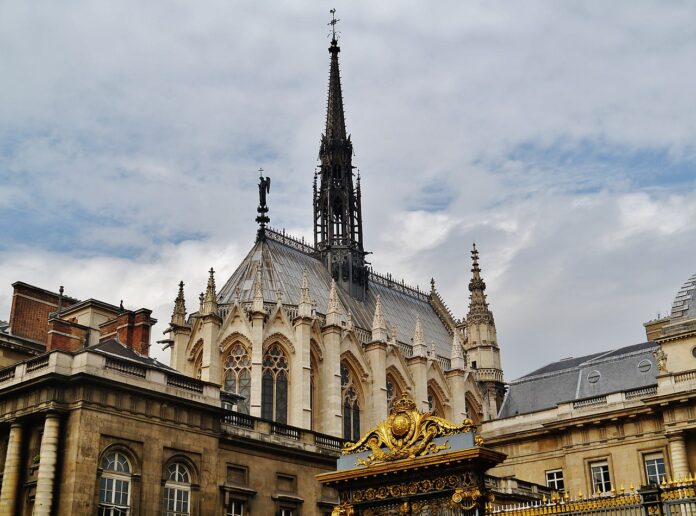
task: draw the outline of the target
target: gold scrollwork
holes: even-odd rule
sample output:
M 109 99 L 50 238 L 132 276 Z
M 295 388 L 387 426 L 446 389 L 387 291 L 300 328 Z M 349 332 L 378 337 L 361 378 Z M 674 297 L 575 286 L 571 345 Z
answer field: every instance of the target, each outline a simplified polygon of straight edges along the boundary
M 347 502 L 344 502 L 339 505 L 333 508 L 331 516 L 354 516 L 355 514 L 353 506 Z
M 417 410 L 415 403 L 404 394 L 395 402 L 391 413 L 385 421 L 379 424 L 356 443 L 346 443 L 342 451 L 345 454 L 367 451 L 373 452 L 365 459 L 358 460 L 356 464 L 368 466 L 374 462 L 386 462 L 401 459 L 434 454 L 450 447 L 446 444 L 436 444 L 431 441 L 437 437 L 472 431 L 475 427 L 471 419 L 465 419 L 460 426 L 435 416 L 428 412 L 422 413 Z

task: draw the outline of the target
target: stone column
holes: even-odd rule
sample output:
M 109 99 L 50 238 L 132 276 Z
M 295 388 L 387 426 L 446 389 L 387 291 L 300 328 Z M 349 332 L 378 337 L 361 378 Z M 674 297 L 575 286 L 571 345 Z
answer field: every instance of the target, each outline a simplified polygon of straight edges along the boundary
M 684 475 L 689 475 L 689 469 L 685 443 L 683 434 L 680 433 L 668 435 L 669 449 L 671 458 L 672 472 L 672 478 L 677 479 Z
M 40 458 L 33 516 L 50 516 L 53 497 L 53 492 L 56 470 L 58 441 L 59 435 L 59 415 L 55 413 L 49 413 L 46 416 L 40 451 Z
M 265 319 L 265 313 L 262 311 L 254 311 L 252 315 L 251 339 L 252 343 L 251 358 L 252 365 L 251 372 L 251 389 L 249 402 L 251 415 L 257 417 L 261 417 L 262 387 L 263 357 L 263 331 Z
M 316 403 L 320 408 L 319 426 L 318 431 L 337 437 L 342 437 L 342 409 L 340 366 L 341 356 L 340 349 L 341 345 L 342 331 L 339 326 L 332 325 L 322 329 L 322 335 L 325 348 L 323 363 L 319 369 L 322 392 L 318 393 Z
M 20 423 L 14 422 L 11 426 L 4 470 L 2 485 L 2 489 L 0 493 L 0 514 L 13 515 L 15 511 L 18 483 L 19 481 L 19 472 L 21 465 L 22 428 Z
M 385 420 L 388 414 L 387 403 L 386 380 L 386 349 L 387 345 L 385 342 L 373 341 L 364 348 L 370 364 L 371 376 L 371 382 L 366 393 L 366 405 L 370 406 L 370 411 L 365 410 L 365 421 L 361 423 L 361 432 L 376 426 L 379 422 Z

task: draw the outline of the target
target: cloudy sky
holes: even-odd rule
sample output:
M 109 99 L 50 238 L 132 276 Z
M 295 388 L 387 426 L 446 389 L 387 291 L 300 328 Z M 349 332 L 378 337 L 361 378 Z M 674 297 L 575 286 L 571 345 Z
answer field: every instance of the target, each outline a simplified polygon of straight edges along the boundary
M 86 1 L 52 2 L 3 0 L 0 9 L 0 320 L 9 318 L 12 281 L 20 280 L 79 297 L 153 309 L 164 330 L 179 280 L 185 280 L 190 308 L 204 285 L 207 268 L 214 266 L 221 285 L 253 243 L 257 169 L 262 166 L 274 180 L 269 200 L 273 225 L 307 237 L 311 235 L 311 185 L 324 118 L 328 69 L 328 9 L 336 6 L 341 34 L 341 65 L 348 127 L 362 176 L 366 241 L 375 268 L 427 287 L 431 275 L 457 317 L 465 314 L 468 305 L 469 249 L 475 239 L 497 324 L 506 378 L 514 379 L 550 361 L 644 341 L 643 322 L 667 311 L 678 288 L 696 269 L 696 5 L 692 2 L 504 2 L 488 1 L 388 2 Z

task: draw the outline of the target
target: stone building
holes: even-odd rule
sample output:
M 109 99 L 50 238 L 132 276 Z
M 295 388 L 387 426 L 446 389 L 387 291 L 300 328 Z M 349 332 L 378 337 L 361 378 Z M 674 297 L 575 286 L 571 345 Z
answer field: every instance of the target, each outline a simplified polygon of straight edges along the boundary
M 242 262 L 218 292 L 212 268 L 208 283 L 196 311 L 187 315 L 182 283 L 174 308 L 169 337 L 172 346 L 171 365 L 185 374 L 217 385 L 244 398 L 238 411 L 351 440 L 386 416 L 390 402 L 404 392 L 413 397 L 421 410 L 429 409 L 455 422 L 470 416 L 476 422 L 495 417 L 505 392 L 494 319 L 487 302 L 476 247 L 472 252 L 473 262 L 469 314 L 458 320 L 447 307 L 432 282 L 428 293 L 370 269 L 364 256 L 360 176 L 354 174 L 352 141 L 346 130 L 338 58 L 340 49 L 334 37 L 330 47 L 330 72 L 326 124 L 319 151 L 319 169 L 314 178 L 314 244 L 265 227 L 268 222 L 266 199 L 271 180 L 261 177 L 258 239 Z
M 511 477 L 577 493 L 604 493 L 624 487 L 661 483 L 666 477 L 676 479 L 696 470 L 696 274 L 686 282 L 675 298 L 670 316 L 645 323 L 647 341 L 600 353 L 553 362 L 511 383 L 497 419 L 483 423 L 483 434 L 490 446 L 507 454 L 509 459 L 489 472 L 499 478 Z
M 219 385 L 190 378 L 148 356 L 152 320 L 149 309 L 130 310 L 92 299 L 80 301 L 22 283 L 16 283 L 10 322 L 0 336 L 1 349 L 31 356 L 0 369 L 0 515 L 166 514 L 170 515 L 319 514 L 329 513 L 336 497 L 314 481 L 314 474 L 334 470 L 340 439 L 230 411 L 224 407 L 237 401 L 223 394 Z

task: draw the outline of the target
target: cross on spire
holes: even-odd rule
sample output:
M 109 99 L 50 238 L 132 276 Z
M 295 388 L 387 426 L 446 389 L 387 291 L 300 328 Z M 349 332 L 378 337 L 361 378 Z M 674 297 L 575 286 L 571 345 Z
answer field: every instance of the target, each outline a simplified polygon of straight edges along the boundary
M 339 20 L 340 22 L 340 19 L 336 19 L 335 16 L 336 9 L 334 8 L 330 10 L 332 17 L 332 18 L 330 22 L 326 25 L 331 25 L 332 35 L 332 43 L 336 43 L 336 25 Z

